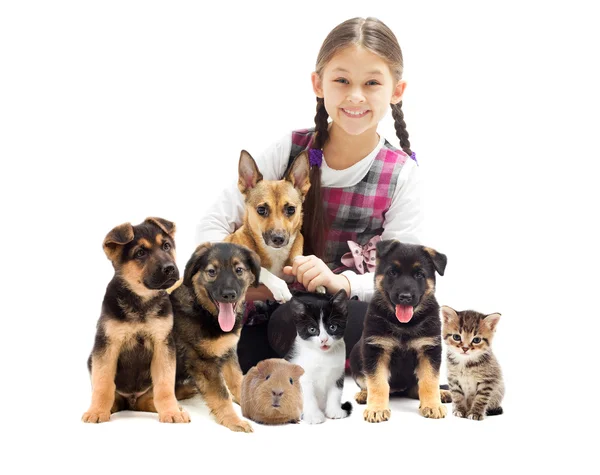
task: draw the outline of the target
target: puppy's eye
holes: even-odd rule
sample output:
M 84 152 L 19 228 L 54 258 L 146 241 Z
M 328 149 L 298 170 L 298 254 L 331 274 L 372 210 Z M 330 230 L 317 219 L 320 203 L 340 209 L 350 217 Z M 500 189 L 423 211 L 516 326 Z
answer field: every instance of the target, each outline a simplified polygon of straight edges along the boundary
M 270 374 L 266 376 L 265 379 L 266 380 L 268 380 L 269 379 L 271 375 Z
M 391 277 L 396 277 L 398 274 L 396 270 L 394 269 L 389 269 L 388 271 L 388 275 Z
M 421 279 L 425 277 L 425 274 L 420 270 L 419 270 L 415 272 L 414 277 L 418 279 Z
M 329 327 L 330 331 L 335 332 L 337 329 L 338 328 L 337 325 L 333 324 L 332 323 Z
M 146 256 L 147 255 L 147 251 L 145 249 L 141 248 L 136 251 L 135 256 L 137 258 L 142 258 Z
M 286 210 L 286 212 L 288 216 L 292 216 L 295 213 L 296 209 L 294 206 L 288 206 Z
M 167 242 L 164 242 L 162 246 L 162 249 L 165 251 L 169 251 L 171 249 L 171 245 Z
M 216 275 L 216 270 L 211 268 L 207 270 L 207 274 L 211 277 L 215 277 Z
M 268 216 L 268 211 L 266 207 L 264 206 L 260 206 L 258 207 L 257 208 L 257 213 L 260 215 L 265 217 Z
M 292 386 L 293 384 L 293 379 L 291 378 L 289 378 L 289 381 Z
M 472 343 L 475 344 L 479 344 L 481 342 L 481 338 L 480 337 L 476 337 L 472 339 Z
M 244 270 L 242 267 L 237 267 L 236 270 L 236 274 L 241 276 L 243 274 Z
M 453 340 L 456 341 L 461 341 L 461 339 L 460 335 L 456 334 L 453 335 Z
M 317 333 L 317 328 L 315 327 L 309 327 L 308 330 L 309 333 L 314 335 L 315 334 Z

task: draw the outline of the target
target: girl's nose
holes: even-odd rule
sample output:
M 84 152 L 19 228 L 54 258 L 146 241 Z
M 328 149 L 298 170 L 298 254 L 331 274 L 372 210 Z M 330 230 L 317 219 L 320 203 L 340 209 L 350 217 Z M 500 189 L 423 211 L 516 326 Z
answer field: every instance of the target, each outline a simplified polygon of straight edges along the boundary
M 347 98 L 349 102 L 356 103 L 361 103 L 365 101 L 365 100 L 364 96 L 360 90 L 351 90 Z

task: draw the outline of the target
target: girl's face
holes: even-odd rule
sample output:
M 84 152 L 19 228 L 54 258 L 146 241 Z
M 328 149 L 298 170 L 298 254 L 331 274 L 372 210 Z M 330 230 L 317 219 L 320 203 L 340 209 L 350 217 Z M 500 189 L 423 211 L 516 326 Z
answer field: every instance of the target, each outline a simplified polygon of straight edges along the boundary
M 336 54 L 324 67 L 321 77 L 313 72 L 312 76 L 313 88 L 317 96 L 323 98 L 326 110 L 335 125 L 341 127 L 348 135 L 360 135 L 367 131 L 375 131 L 378 124 L 388 111 L 391 103 L 395 104 L 401 100 L 406 84 L 404 80 L 397 81 L 392 74 L 386 61 L 379 56 L 360 46 L 352 46 L 344 49 Z

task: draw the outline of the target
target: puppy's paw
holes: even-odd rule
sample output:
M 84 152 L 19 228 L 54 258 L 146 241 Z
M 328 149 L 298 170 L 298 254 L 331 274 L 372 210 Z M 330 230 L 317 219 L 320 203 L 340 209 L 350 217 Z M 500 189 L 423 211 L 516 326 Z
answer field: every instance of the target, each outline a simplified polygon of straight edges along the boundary
M 391 409 L 385 409 L 375 410 L 367 408 L 363 413 L 364 420 L 371 423 L 375 423 L 384 422 L 389 420 L 391 416 Z
M 249 422 L 240 419 L 240 420 L 231 423 L 225 426 L 229 428 L 229 429 L 233 431 L 238 432 L 252 433 L 253 429 Z
M 439 419 L 445 417 L 447 413 L 446 407 L 442 405 L 433 405 L 429 406 L 422 406 L 419 408 L 421 415 L 427 418 Z
M 473 412 L 469 412 L 471 413 L 467 414 L 467 419 L 481 421 L 484 419 L 484 415 L 483 413 Z
M 302 414 L 302 420 L 309 424 L 319 424 L 325 422 L 325 415 L 320 411 L 314 411 L 310 412 L 306 412 Z
M 94 423 L 109 422 L 111 414 L 110 411 L 102 411 L 90 409 L 82 416 L 82 421 L 86 423 Z
M 287 285 L 284 280 L 274 277 L 264 284 L 269 288 L 274 298 L 277 302 L 284 303 L 292 299 L 292 295 Z
M 190 417 L 188 413 L 182 408 L 180 407 L 176 410 L 164 411 L 159 413 L 159 421 L 163 423 L 190 423 Z
M 356 393 L 355 398 L 355 400 L 358 404 L 363 405 L 367 403 L 367 394 L 368 396 L 367 390 L 363 389 L 360 392 Z

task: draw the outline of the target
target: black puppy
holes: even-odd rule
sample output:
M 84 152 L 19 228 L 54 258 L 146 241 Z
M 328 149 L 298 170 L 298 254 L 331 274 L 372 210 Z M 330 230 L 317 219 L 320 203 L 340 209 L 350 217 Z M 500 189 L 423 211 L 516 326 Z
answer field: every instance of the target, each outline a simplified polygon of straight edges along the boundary
M 116 227 L 106 235 L 103 245 L 106 255 L 112 262 L 116 273 L 107 288 L 96 333 L 95 342 L 88 364 L 91 375 L 93 392 L 91 406 L 81 419 L 85 422 L 104 422 L 109 420 L 111 413 L 126 409 L 158 413 L 160 422 L 189 422 L 189 415 L 178 406 L 174 393 L 175 375 L 175 347 L 172 333 L 173 315 L 171 304 L 166 290 L 177 281 L 179 274 L 175 261 L 174 223 L 160 218 L 148 218 L 141 224 L 136 226 L 126 223 Z
M 250 424 L 239 417 L 233 408 L 232 401 L 240 402 L 243 376 L 238 360 L 236 351 L 242 325 L 245 295 L 249 285 L 258 285 L 260 272 L 260 261 L 257 254 L 244 246 L 228 243 L 205 244 L 199 245 L 186 265 L 183 282 L 171 295 L 175 317 L 174 330 L 177 349 L 177 361 L 176 394 L 178 399 L 186 399 L 199 391 L 218 422 L 234 431 L 253 432 Z
M 353 378 L 361 389 L 355 400 L 360 404 L 367 404 L 363 417 L 369 422 L 381 422 L 390 419 L 389 392 L 419 398 L 421 415 L 431 418 L 444 418 L 447 410 L 442 404 L 442 395 L 445 402 L 451 402 L 448 391 L 439 392 L 439 370 L 441 362 L 441 324 L 438 304 L 435 298 L 435 271 L 443 276 L 447 261 L 446 256 L 430 248 L 417 245 L 403 244 L 396 240 L 385 240 L 377 243 L 377 264 L 375 274 L 375 293 L 367 311 L 362 336 L 351 352 L 350 361 Z

